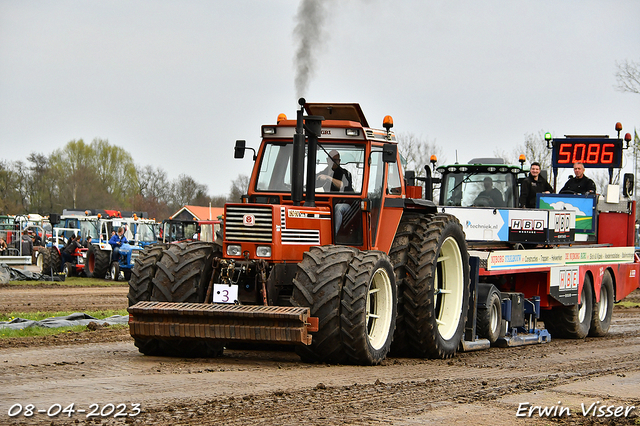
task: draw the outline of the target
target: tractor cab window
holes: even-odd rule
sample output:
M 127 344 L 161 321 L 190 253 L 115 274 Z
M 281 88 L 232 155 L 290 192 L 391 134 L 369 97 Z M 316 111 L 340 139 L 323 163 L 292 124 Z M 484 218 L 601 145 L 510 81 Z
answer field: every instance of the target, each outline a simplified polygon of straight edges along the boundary
M 316 192 L 334 192 L 360 194 L 362 190 L 365 150 L 363 145 L 351 145 L 319 143 L 316 155 Z M 261 160 L 256 189 L 258 191 L 266 191 L 289 192 L 291 188 L 291 159 L 293 151 L 293 143 L 268 143 L 265 147 Z M 306 185 L 307 147 L 305 145 L 305 155 L 303 176 L 304 180 L 303 184 Z
M 157 238 L 153 229 L 152 224 L 141 223 L 137 225 L 137 235 L 138 241 L 145 242 L 154 242 Z
M 453 173 L 447 174 L 443 181 L 442 188 L 442 197 L 441 201 L 445 206 L 482 207 L 515 207 L 515 201 L 513 195 L 513 189 L 517 184 L 514 174 L 487 173 L 480 172 L 478 173 Z
M 388 176 L 387 189 L 387 193 L 393 195 L 398 195 L 402 193 L 401 181 L 398 166 L 400 165 L 397 163 L 389 163 L 388 168 Z

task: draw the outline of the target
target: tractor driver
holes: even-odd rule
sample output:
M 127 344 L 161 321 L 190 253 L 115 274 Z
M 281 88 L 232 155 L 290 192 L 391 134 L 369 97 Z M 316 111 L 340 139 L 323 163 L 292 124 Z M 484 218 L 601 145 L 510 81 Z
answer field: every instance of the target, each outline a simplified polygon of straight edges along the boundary
M 504 207 L 504 201 L 501 194 L 499 190 L 493 187 L 493 181 L 491 177 L 485 177 L 483 181 L 484 190 L 478 195 L 473 205 L 483 206 L 487 202 L 481 200 L 491 200 L 489 207 Z
M 113 251 L 112 256 L 112 261 L 119 261 L 119 251 L 122 244 L 127 244 L 128 240 L 124 234 L 124 228 L 123 226 L 118 229 L 117 233 L 110 238 L 109 243 L 112 247 Z
M 321 171 L 316 176 L 316 188 L 322 187 L 325 192 L 353 192 L 351 174 L 346 170 L 340 166 L 340 153 L 336 150 L 331 150 L 327 159 L 327 167 Z
M 340 153 L 336 150 L 331 150 L 327 158 L 327 167 L 321 171 L 316 176 L 316 187 L 322 187 L 325 192 L 353 192 L 352 181 L 352 177 L 350 173 L 340 166 Z M 334 210 L 334 225 L 335 233 L 337 234 L 342 224 L 343 215 L 349 210 L 349 204 L 345 203 L 336 203 Z

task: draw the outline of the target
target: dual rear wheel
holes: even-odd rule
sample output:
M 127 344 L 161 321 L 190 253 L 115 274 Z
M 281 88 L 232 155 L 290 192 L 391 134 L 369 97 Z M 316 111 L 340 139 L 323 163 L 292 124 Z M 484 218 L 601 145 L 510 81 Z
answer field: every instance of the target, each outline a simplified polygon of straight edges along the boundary
M 542 312 L 544 324 L 553 337 L 576 339 L 583 339 L 588 336 L 601 337 L 607 334 L 611 323 L 614 299 L 613 280 L 610 272 L 606 271 L 603 277 L 598 302 L 593 292 L 593 283 L 590 275 L 586 274 L 584 278 L 579 303 L 575 305 L 558 307 Z

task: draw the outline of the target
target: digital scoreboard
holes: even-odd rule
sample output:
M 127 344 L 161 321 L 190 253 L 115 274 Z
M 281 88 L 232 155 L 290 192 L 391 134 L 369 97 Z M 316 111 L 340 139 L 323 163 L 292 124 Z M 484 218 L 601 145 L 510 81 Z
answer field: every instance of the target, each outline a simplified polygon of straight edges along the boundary
M 553 139 L 552 154 L 552 167 L 557 168 L 565 168 L 572 167 L 575 162 L 582 162 L 586 168 L 621 168 L 622 162 L 623 139 L 595 138 L 585 138 L 573 138 Z

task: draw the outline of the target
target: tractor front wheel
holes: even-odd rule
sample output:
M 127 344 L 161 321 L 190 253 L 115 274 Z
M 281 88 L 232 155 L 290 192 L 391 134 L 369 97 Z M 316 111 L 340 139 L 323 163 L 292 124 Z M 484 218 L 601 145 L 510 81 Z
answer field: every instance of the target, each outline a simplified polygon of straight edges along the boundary
M 40 251 L 42 255 L 42 268 L 41 273 L 48 275 L 52 275 L 59 272 L 61 269 L 61 257 L 56 247 L 50 247 Z
M 345 276 L 351 262 L 358 250 L 347 246 L 313 246 L 309 251 L 304 253 L 302 262 L 298 264 L 296 276 L 293 281 L 294 286 L 291 300 L 292 306 L 309 307 L 311 316 L 319 318 L 319 331 L 313 334 L 311 346 L 296 346 L 295 350 L 304 362 L 344 363 L 347 359 L 341 336 L 341 299 Z
M 109 270 L 110 262 L 110 252 L 105 250 L 101 250 L 99 246 L 95 245 L 90 245 L 87 254 L 86 263 L 84 269 L 85 275 L 90 278 L 104 278 Z
M 207 287 L 213 271 L 212 263 L 214 257 L 220 255 L 219 246 L 213 244 L 201 242 L 182 242 L 171 246 L 163 252 L 161 260 L 157 264 L 156 276 L 152 279 L 153 287 L 150 300 L 165 302 L 196 303 L 204 303 Z M 224 347 L 223 343 L 215 341 L 180 339 L 157 340 L 157 352 L 163 354 L 171 356 L 196 357 L 213 357 L 222 355 Z
M 387 255 L 382 252 L 371 251 L 357 253 L 349 266 L 342 294 L 341 311 L 341 327 L 342 339 L 349 363 L 364 365 L 376 365 L 385 359 L 390 349 L 394 333 L 397 311 L 397 291 L 393 267 Z

